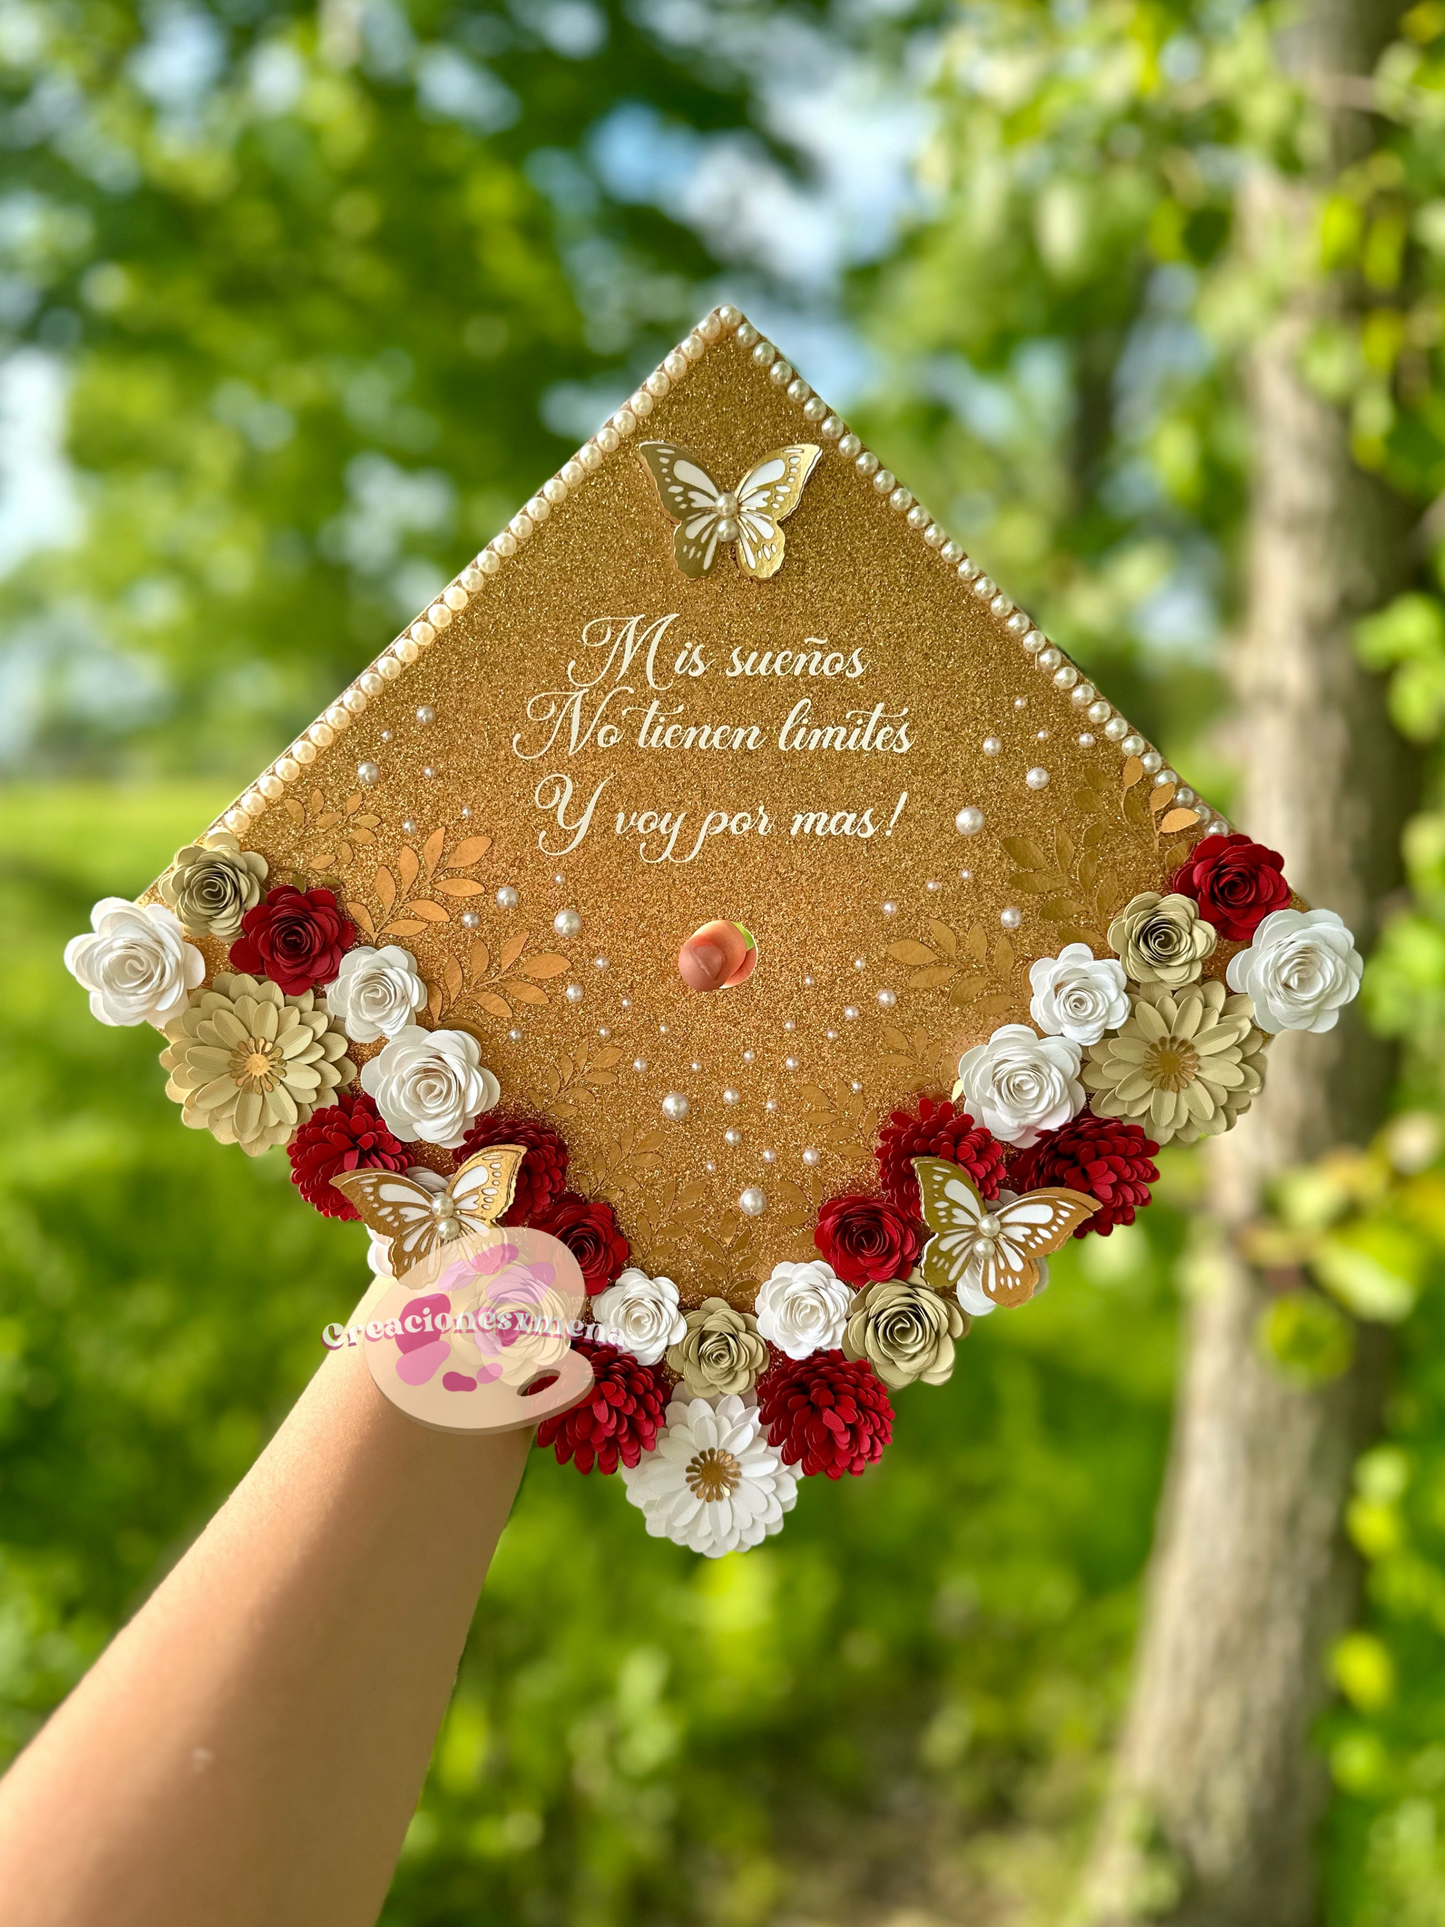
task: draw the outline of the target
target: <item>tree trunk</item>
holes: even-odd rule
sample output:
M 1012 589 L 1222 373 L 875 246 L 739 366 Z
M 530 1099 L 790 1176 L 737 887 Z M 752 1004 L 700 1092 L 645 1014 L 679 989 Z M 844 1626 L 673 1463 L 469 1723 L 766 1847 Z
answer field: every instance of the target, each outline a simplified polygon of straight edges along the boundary
M 1355 1364 L 1343 1377 L 1315 1392 L 1290 1388 L 1261 1356 L 1254 1334 L 1270 1295 L 1266 1282 L 1237 1256 L 1231 1235 L 1254 1216 L 1270 1178 L 1339 1144 L 1364 1142 L 1382 1122 L 1391 1076 L 1390 1054 L 1367 1034 L 1356 1012 L 1327 1035 L 1282 1035 L 1271 1048 L 1265 1094 L 1232 1134 L 1208 1147 L 1218 1262 L 1187 1309 L 1187 1353 L 1129 1716 L 1085 1889 L 1084 1918 L 1103 1927 L 1166 1919 L 1177 1927 L 1307 1927 L 1319 1917 L 1313 1846 L 1329 1788 L 1309 1730 L 1327 1695 L 1326 1648 L 1353 1613 L 1358 1575 L 1339 1523 L 1355 1455 L 1377 1424 L 1384 1364 L 1380 1332 L 1363 1330 Z M 1354 661 L 1352 624 L 1409 580 L 1407 511 L 1351 462 L 1344 419 L 1300 379 L 1299 347 L 1335 291 L 1316 287 L 1293 299 L 1251 353 L 1244 373 L 1255 444 L 1244 620 L 1230 670 L 1238 705 L 1242 827 L 1285 854 L 1289 877 L 1308 901 L 1337 909 L 1365 948 L 1399 879 L 1399 838 L 1411 791 L 1410 759 L 1387 723 L 1380 687 Z M 1313 8 L 1289 48 L 1298 69 L 1325 77 L 1368 73 L 1395 13 L 1360 1 Z M 1260 172 L 1240 199 L 1241 244 L 1259 264 L 1291 258 L 1308 228 L 1308 195 L 1279 176 Z M 1327 167 L 1356 153 L 1368 130 L 1361 116 L 1339 109 L 1326 122 Z

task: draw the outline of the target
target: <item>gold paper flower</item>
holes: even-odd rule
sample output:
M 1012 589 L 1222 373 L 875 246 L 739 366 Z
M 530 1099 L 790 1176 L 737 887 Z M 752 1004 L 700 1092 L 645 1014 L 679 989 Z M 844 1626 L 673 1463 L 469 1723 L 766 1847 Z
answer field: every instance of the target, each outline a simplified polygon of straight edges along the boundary
M 237 1143 L 251 1156 L 285 1142 L 314 1109 L 330 1103 L 337 1088 L 354 1080 L 356 1068 L 346 1056 L 347 1041 L 312 992 L 286 997 L 274 983 L 242 974 L 220 973 L 211 987 L 195 993 L 187 1009 L 164 1029 L 170 1045 L 159 1060 L 170 1074 L 166 1094 L 182 1104 L 185 1125 L 210 1130 L 221 1143 Z
M 1088 1050 L 1081 1075 L 1096 1115 L 1137 1120 L 1160 1145 L 1172 1140 L 1187 1143 L 1228 1130 L 1262 1087 L 1266 1036 L 1253 1022 L 1253 1007 L 1247 995 L 1229 993 L 1224 983 L 1212 980 L 1171 990 L 1163 985 L 1145 987 L 1136 993 L 1129 1018 L 1118 1032 Z
M 768 1361 L 768 1347 L 758 1334 L 755 1315 L 735 1310 L 721 1297 L 713 1297 L 685 1315 L 686 1336 L 666 1352 L 667 1366 L 681 1376 L 689 1393 L 700 1398 L 732 1394 L 740 1396 L 751 1390 Z
M 956 1341 L 967 1332 L 969 1320 L 955 1300 L 943 1296 L 918 1281 L 877 1282 L 859 1294 L 846 1326 L 842 1349 L 849 1360 L 865 1359 L 891 1389 L 900 1389 L 916 1381 L 937 1385 L 946 1382 L 953 1371 Z
M 1180 986 L 1198 979 L 1203 961 L 1213 952 L 1217 939 L 1213 926 L 1201 919 L 1196 901 L 1183 895 L 1146 892 L 1135 896 L 1109 925 L 1106 940 L 1121 960 L 1126 976 L 1140 985 Z
M 258 851 L 241 851 L 236 838 L 226 830 L 215 830 L 178 852 L 159 886 L 161 897 L 176 913 L 184 929 L 191 935 L 210 934 L 226 942 L 240 935 L 243 915 L 259 902 L 268 871 L 266 860 Z

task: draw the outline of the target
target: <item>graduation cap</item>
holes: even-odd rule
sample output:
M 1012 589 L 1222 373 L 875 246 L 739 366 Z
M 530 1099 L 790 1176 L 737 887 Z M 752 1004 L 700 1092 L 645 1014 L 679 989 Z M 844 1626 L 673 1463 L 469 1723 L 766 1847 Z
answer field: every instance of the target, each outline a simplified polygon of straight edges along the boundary
M 173 865 L 137 908 L 111 899 L 68 955 L 100 1016 L 166 1027 L 165 1066 L 187 1122 L 255 1151 L 287 1143 L 302 1193 L 334 1216 L 372 1209 L 331 1182 L 354 1169 L 397 1172 L 431 1243 L 456 1231 L 455 1173 L 496 1145 L 525 1152 L 497 1221 L 541 1229 L 576 1255 L 595 1313 L 579 1349 L 626 1387 L 636 1415 L 600 1441 L 566 1415 L 543 1426 L 559 1452 L 623 1471 L 651 1526 L 717 1552 L 776 1528 L 801 1471 L 863 1469 L 887 1440 L 887 1388 L 946 1376 L 967 1317 L 1032 1296 L 1064 1236 L 1110 1230 L 1147 1201 L 1156 1146 L 1228 1129 L 1260 1088 L 1268 1035 L 1282 1027 L 1329 1028 L 1360 979 L 1348 931 L 1291 894 L 1279 857 L 1233 831 L 749 322 L 717 308 L 431 604 Z M 675 965 L 682 940 L 717 918 L 743 927 L 748 963 L 729 989 L 696 995 Z M 674 1491 L 653 1448 L 669 1392 L 706 1469 Z M 838 1395 L 856 1417 L 822 1426 Z

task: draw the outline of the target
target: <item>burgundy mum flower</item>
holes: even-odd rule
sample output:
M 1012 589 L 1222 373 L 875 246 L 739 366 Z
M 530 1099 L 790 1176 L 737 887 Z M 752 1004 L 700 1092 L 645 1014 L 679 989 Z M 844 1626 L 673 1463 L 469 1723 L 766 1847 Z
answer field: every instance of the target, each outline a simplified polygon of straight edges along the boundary
M 926 1236 L 922 1225 L 887 1200 L 850 1195 L 826 1201 L 820 1208 L 814 1235 L 815 1246 L 841 1279 L 853 1285 L 905 1278 L 915 1265 Z
M 995 1199 L 1003 1177 L 1008 1150 L 951 1101 L 921 1097 L 917 1117 L 905 1110 L 895 1110 L 880 1131 L 875 1153 L 883 1189 L 892 1204 L 915 1219 L 921 1212 L 920 1190 L 911 1160 L 918 1157 L 939 1157 L 964 1168 L 984 1198 Z
M 768 1443 L 779 1449 L 786 1464 L 800 1465 L 805 1477 L 823 1473 L 833 1480 L 847 1474 L 859 1475 L 878 1459 L 892 1438 L 893 1411 L 885 1388 L 866 1361 L 850 1362 L 836 1349 L 797 1361 L 781 1357 L 760 1381 L 757 1390 L 760 1416 L 767 1427 Z
M 588 1294 L 597 1294 L 614 1282 L 630 1258 L 630 1245 L 618 1227 L 611 1205 L 601 1200 L 589 1200 L 564 1191 L 542 1216 L 533 1221 L 536 1228 L 556 1238 L 569 1248 L 580 1267 Z
M 305 1199 L 325 1216 L 355 1221 L 360 1214 L 350 1200 L 330 1182 L 336 1174 L 369 1167 L 393 1171 L 404 1170 L 412 1160 L 407 1147 L 397 1140 L 382 1119 L 371 1097 L 360 1091 L 339 1091 L 335 1103 L 315 1111 L 297 1130 L 288 1147 L 293 1181 Z
M 1203 837 L 1171 879 L 1171 890 L 1196 900 L 1202 917 L 1226 940 L 1248 943 L 1265 916 L 1290 905 L 1290 888 L 1283 875 L 1283 856 L 1239 833 Z
M 652 1450 L 664 1416 L 668 1392 L 653 1371 L 619 1348 L 578 1339 L 572 1347 L 592 1361 L 594 1383 L 586 1399 L 565 1413 L 542 1421 L 535 1440 L 539 1448 L 554 1447 L 559 1463 L 574 1462 L 580 1472 L 615 1473 L 619 1463 L 636 1467 L 643 1453 Z
M 563 1139 L 551 1126 L 537 1119 L 487 1112 L 476 1121 L 454 1153 L 457 1165 L 495 1144 L 513 1144 L 525 1147 L 526 1154 L 518 1173 L 513 1200 L 500 1222 L 505 1225 L 536 1224 L 565 1190 L 569 1151 Z
M 232 969 L 271 980 L 287 995 L 298 995 L 331 982 L 338 976 L 343 956 L 354 946 L 358 932 L 329 889 L 299 890 L 289 885 L 279 885 L 242 918 L 242 934 L 230 945 L 229 958 Z
M 1133 1223 L 1136 1212 L 1151 1203 L 1150 1184 L 1159 1178 L 1153 1159 L 1159 1148 L 1136 1122 L 1097 1118 L 1086 1111 L 1056 1130 L 1043 1133 L 1034 1145 L 1016 1154 L 1009 1165 L 1008 1184 L 1019 1192 L 1057 1185 L 1082 1192 L 1098 1200 L 1100 1208 L 1073 1232 L 1077 1238 L 1094 1231 L 1107 1236 L 1116 1225 Z

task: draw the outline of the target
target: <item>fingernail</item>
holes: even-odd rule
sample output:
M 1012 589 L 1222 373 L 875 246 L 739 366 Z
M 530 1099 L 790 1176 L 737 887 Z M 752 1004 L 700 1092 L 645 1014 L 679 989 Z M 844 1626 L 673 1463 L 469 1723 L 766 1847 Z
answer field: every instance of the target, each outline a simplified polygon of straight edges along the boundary
M 711 989 L 720 984 L 726 974 L 727 958 L 722 949 L 711 942 L 692 943 L 684 949 L 680 962 L 681 973 L 692 988 Z

